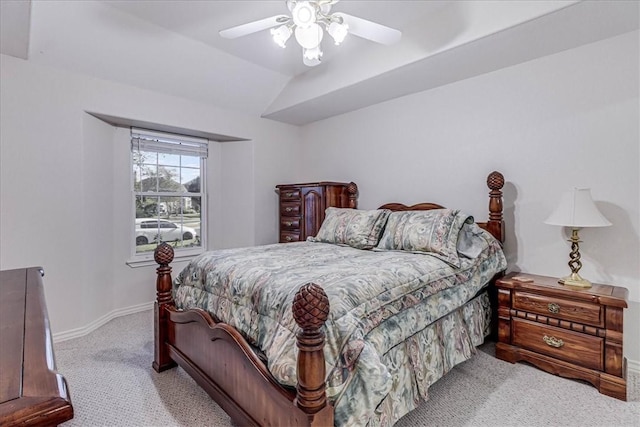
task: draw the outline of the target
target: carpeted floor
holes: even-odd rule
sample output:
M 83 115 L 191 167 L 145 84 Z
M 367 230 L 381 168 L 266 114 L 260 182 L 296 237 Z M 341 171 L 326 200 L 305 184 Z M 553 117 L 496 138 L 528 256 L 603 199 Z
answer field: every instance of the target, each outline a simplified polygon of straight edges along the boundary
M 58 371 L 67 378 L 76 417 L 62 426 L 231 426 L 230 419 L 182 369 L 177 368 L 158 374 L 151 367 L 153 356 L 152 310 L 115 319 L 87 336 L 55 344 Z M 599 394 L 595 388 L 585 383 L 553 376 L 524 363 L 512 364 L 493 358 L 494 344 L 486 343 L 474 358 L 456 367 L 430 389 L 430 399 L 398 422 L 396 427 L 430 426 L 640 426 L 640 375 L 630 375 L 628 379 L 629 402 L 623 402 Z

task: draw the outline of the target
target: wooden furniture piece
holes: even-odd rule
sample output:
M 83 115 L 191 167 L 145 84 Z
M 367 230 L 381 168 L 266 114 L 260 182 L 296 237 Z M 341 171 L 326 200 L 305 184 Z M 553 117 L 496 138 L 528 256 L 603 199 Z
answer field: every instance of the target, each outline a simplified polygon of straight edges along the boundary
M 322 328 L 330 310 L 328 300 L 322 288 L 315 284 L 304 284 L 295 295 L 293 306 L 293 316 L 300 329 L 297 336 L 297 344 L 299 351 L 297 365 L 297 386 L 295 390 L 281 386 L 271 374 L 264 363 L 239 332 L 227 324 L 219 322 L 204 310 L 196 309 L 181 311 L 176 309 L 172 296 L 171 262 L 173 258 L 173 248 L 164 242 L 155 249 L 155 259 L 158 264 L 156 284 L 157 294 L 154 318 L 155 342 L 153 368 L 159 372 L 180 365 L 229 415 L 236 425 L 301 426 L 334 426 L 333 408 L 327 401 L 325 386 L 324 334 Z M 487 179 L 489 190 L 489 220 L 478 224 L 501 241 L 503 237 L 502 190 L 505 178 L 498 172 L 492 172 Z M 420 210 L 441 208 L 440 205 L 429 203 L 418 204 L 411 207 L 393 203 L 383 207 L 399 210 Z
M 549 277 L 518 273 L 513 273 L 495 282 L 498 292 L 498 342 L 496 346 L 496 357 L 513 363 L 523 360 L 551 373 L 565 377 L 579 379 L 592 383 L 601 393 L 626 401 L 626 360 L 623 356 L 623 311 L 627 306 L 628 292 L 626 288 L 608 285 L 595 284 L 589 289 L 568 287 L 558 284 L 558 279 Z
M 326 207 L 357 208 L 357 187 L 356 183 L 324 182 L 316 183 L 290 184 L 277 185 L 276 188 L 279 193 L 279 222 L 280 226 L 279 239 L 280 243 L 299 241 L 305 241 L 307 237 L 316 235 L 324 219 Z
M 42 283 L 43 270 L 39 267 L 0 271 L 0 426 L 44 426 L 57 425 L 73 418 L 73 409 L 64 377 L 56 372 L 51 336 Z

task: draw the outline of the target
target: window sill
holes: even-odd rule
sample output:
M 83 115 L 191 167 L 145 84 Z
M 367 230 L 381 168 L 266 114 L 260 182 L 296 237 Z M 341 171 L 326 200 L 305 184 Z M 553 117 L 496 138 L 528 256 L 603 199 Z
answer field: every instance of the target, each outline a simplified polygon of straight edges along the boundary
M 134 258 L 130 259 L 125 262 L 129 267 L 134 268 L 153 266 L 158 266 L 152 255 L 148 258 L 146 257 Z M 180 254 L 176 254 L 171 264 L 182 262 L 190 261 L 205 251 L 201 251 L 196 253 Z

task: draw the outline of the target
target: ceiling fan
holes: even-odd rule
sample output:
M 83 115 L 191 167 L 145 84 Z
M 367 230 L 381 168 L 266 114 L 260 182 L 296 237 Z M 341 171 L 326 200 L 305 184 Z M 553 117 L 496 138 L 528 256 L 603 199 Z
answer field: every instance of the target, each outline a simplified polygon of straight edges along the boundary
M 340 44 L 349 33 L 362 38 L 386 45 L 393 44 L 401 39 L 401 31 L 377 23 L 340 12 L 330 13 L 332 5 L 336 4 L 340 0 L 284 0 L 291 15 L 278 15 L 236 26 L 218 32 L 224 38 L 233 39 L 271 28 L 270 32 L 276 44 L 284 48 L 292 34 L 303 49 L 303 63 L 308 66 L 315 66 L 321 63 L 322 51 L 320 45 L 325 31 L 332 37 L 336 45 Z

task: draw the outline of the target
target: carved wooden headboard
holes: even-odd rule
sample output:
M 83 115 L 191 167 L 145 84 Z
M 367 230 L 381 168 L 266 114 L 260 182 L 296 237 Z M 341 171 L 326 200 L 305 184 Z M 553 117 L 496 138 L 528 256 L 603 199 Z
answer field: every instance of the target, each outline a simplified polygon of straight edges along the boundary
M 504 229 L 503 210 L 502 189 L 504 185 L 504 177 L 500 172 L 494 171 L 487 176 L 487 185 L 490 190 L 489 195 L 489 217 L 487 222 L 477 222 L 478 225 L 489 232 L 497 239 L 501 242 L 504 242 Z M 409 206 L 399 203 L 389 203 L 380 206 L 380 209 L 388 209 L 394 211 L 422 210 L 441 209 L 445 207 L 434 203 L 421 203 Z

